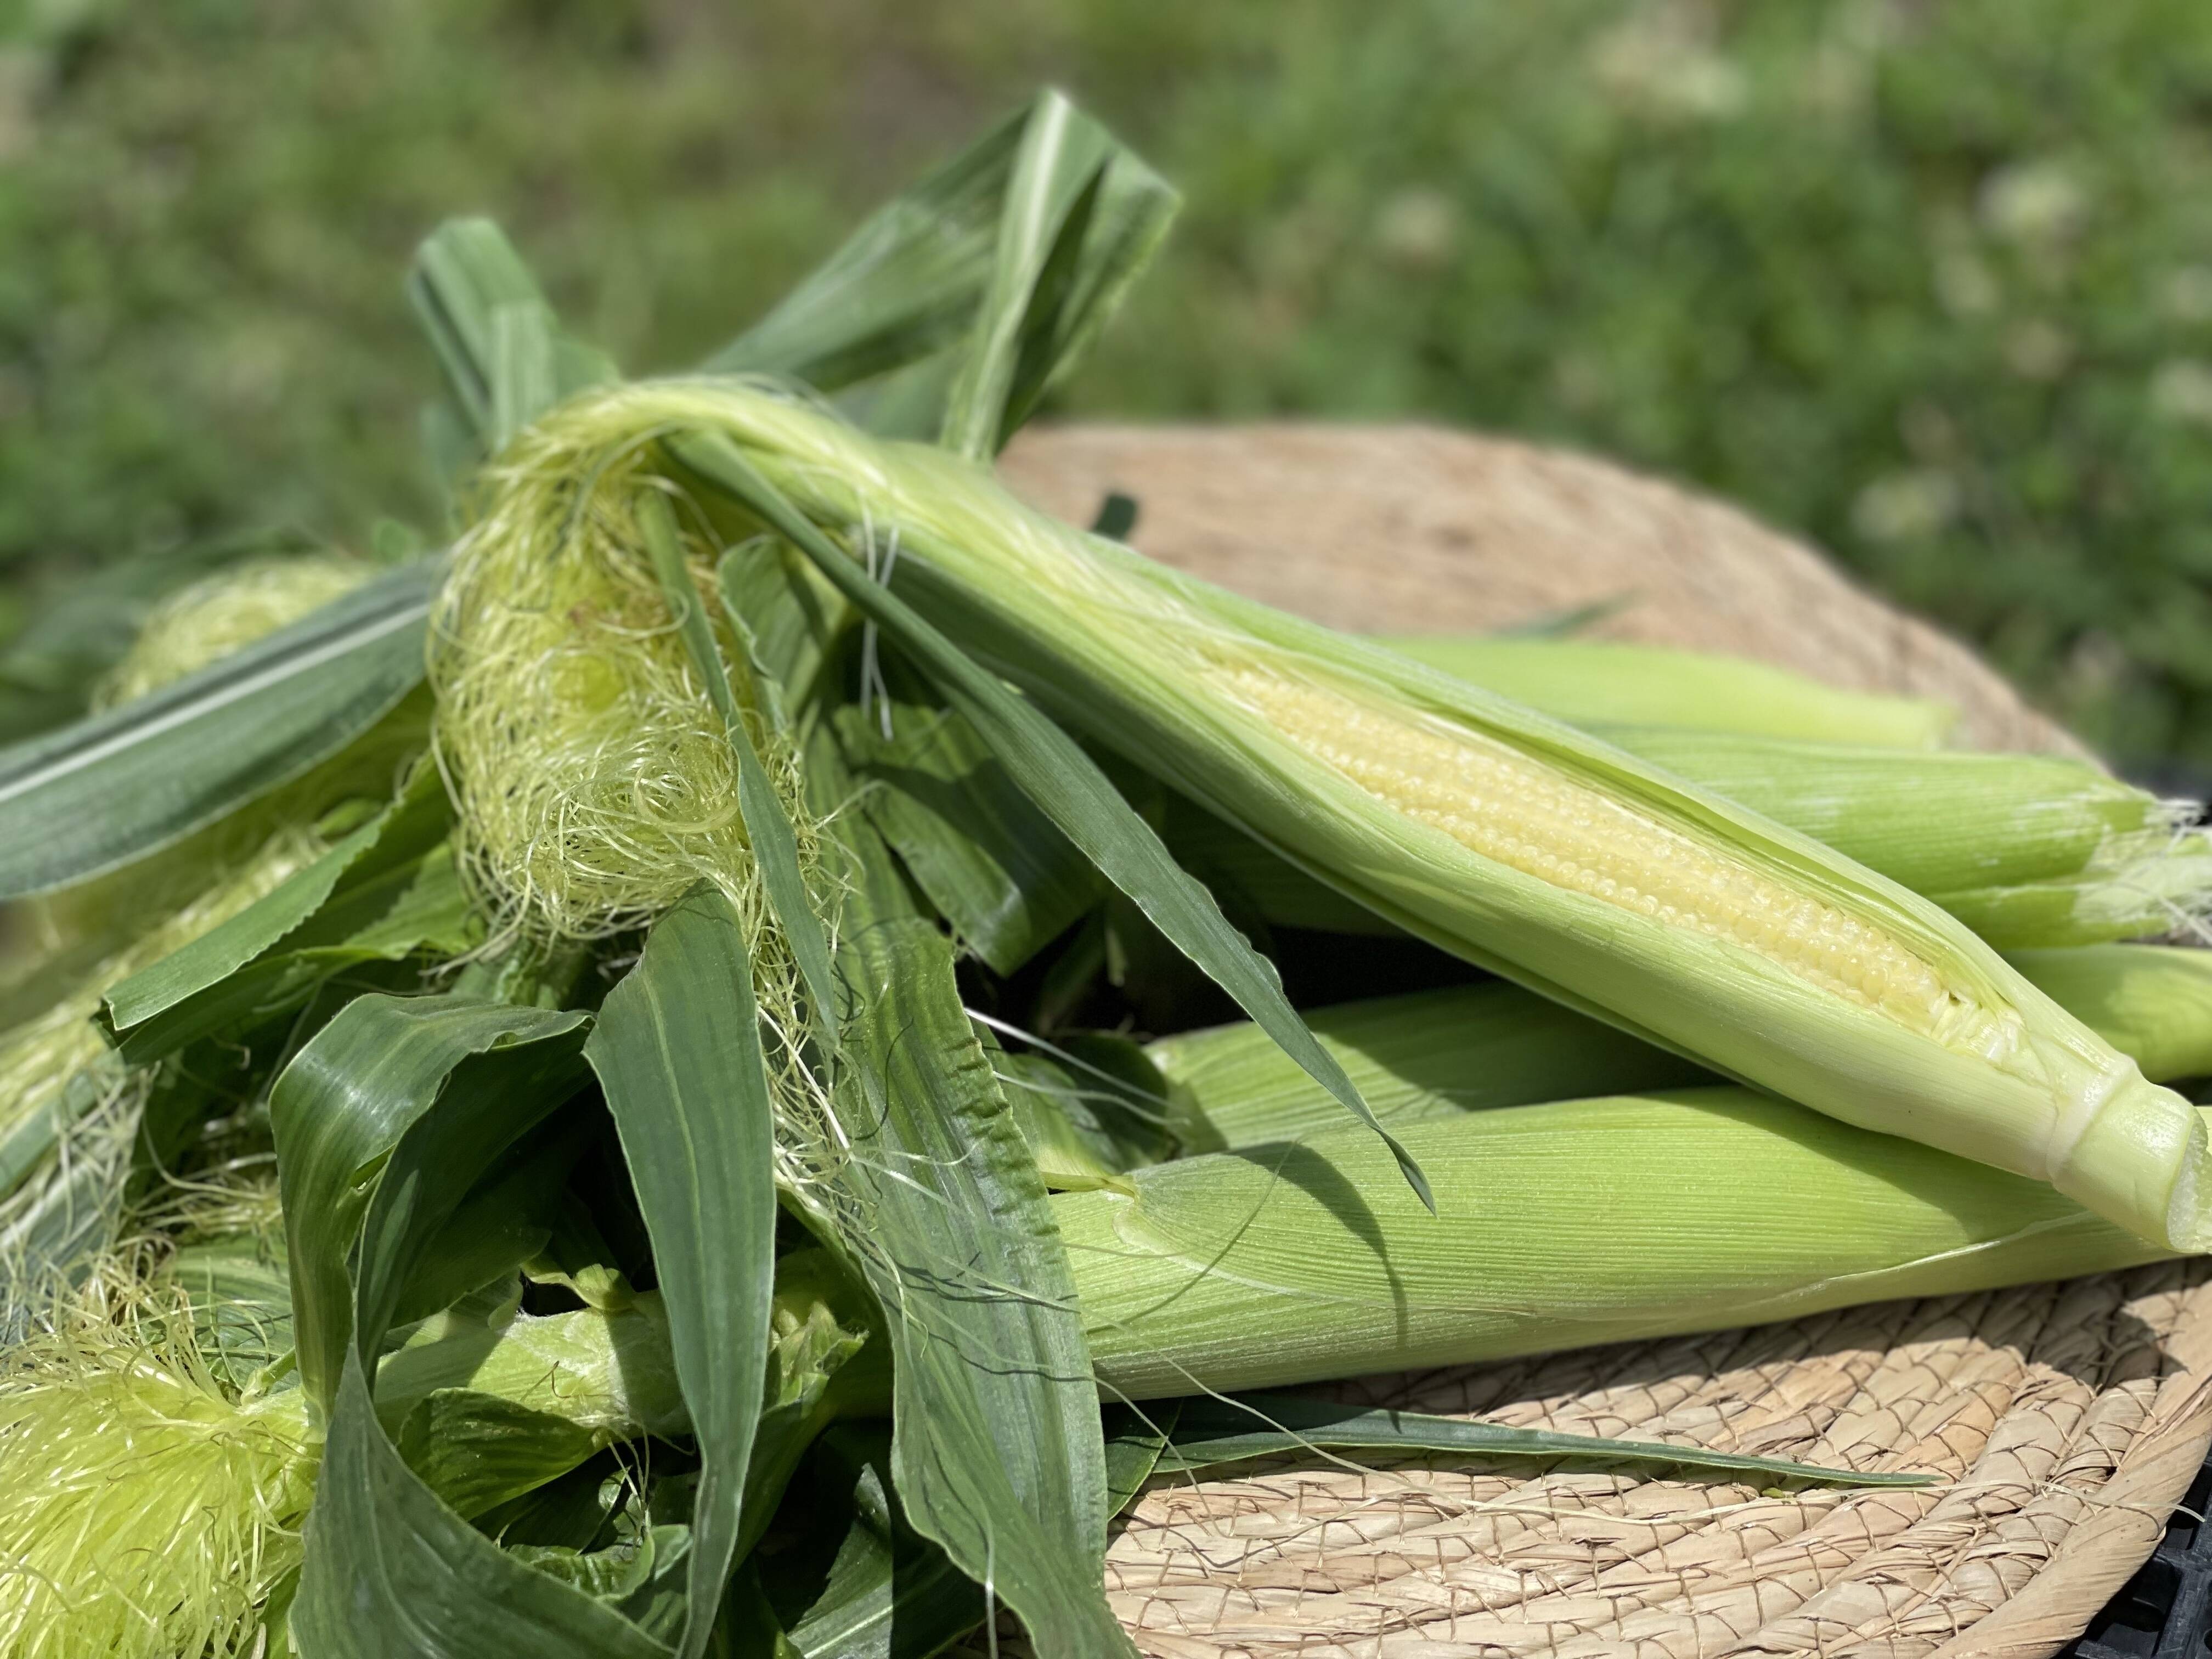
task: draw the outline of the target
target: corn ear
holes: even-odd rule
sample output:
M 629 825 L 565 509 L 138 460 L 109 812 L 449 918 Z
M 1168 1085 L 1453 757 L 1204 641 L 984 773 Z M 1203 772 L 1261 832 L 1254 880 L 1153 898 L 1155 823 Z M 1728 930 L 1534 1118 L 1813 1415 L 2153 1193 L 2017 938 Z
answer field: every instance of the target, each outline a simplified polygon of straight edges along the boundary
M 1711 1081 L 1696 1064 L 1509 983 L 1496 981 L 1347 1003 L 1306 1012 L 1308 1024 L 1345 1067 L 1379 1119 L 1393 1127 L 1491 1109 Z M 1256 1028 L 1239 1022 L 1156 1040 L 1145 1049 L 1164 1082 L 1168 1127 L 1188 1154 L 1329 1133 L 1341 1125 L 1341 1109 Z
M 896 547 L 900 586 L 980 657 L 1079 726 L 1407 932 L 1730 1074 L 1838 1117 L 2044 1182 L 2142 1237 L 2183 1249 L 2212 1241 L 2198 1195 L 2207 1134 L 2194 1107 L 2154 1085 L 1933 903 L 1803 836 L 1578 731 L 1391 653 L 1206 586 L 1023 507 L 970 463 L 920 447 L 883 443 L 771 389 L 734 381 L 677 380 L 586 393 L 547 419 L 568 444 L 617 453 L 663 431 L 696 429 L 727 440 L 799 510 L 870 563 Z
M 2142 945 L 2103 945 L 2014 952 L 2009 959 L 2027 978 L 2136 1060 L 2147 1077 L 2160 1080 L 2212 1076 L 2212 950 Z
M 1630 723 L 1690 727 L 1715 732 L 1908 749 L 1942 745 L 1958 720 L 1955 709 L 1934 700 L 1843 690 L 1769 665 L 1725 654 L 1620 642 L 1468 635 L 1390 635 L 1382 642 L 1414 659 L 1574 725 Z
M 1136 1398 L 1279 1386 L 1378 1371 L 1480 1362 L 1576 1346 L 1726 1328 L 1887 1298 L 1951 1294 L 2138 1265 L 2161 1252 L 2037 1183 L 1736 1088 L 1519 1107 L 1405 1127 L 1401 1136 L 1430 1176 L 1438 1212 L 1432 1218 L 1394 1181 L 1388 1152 L 1355 1130 L 1193 1158 L 1133 1172 L 1133 1193 L 1067 1193 L 1050 1200 L 1073 1265 L 1092 1358 L 1104 1392 Z

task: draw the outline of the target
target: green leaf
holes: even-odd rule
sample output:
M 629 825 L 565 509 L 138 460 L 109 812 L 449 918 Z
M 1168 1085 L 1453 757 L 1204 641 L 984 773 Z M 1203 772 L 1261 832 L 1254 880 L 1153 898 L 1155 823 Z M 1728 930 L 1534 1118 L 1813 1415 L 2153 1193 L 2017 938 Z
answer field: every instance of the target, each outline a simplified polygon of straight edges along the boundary
M 345 747 L 389 711 L 422 678 L 423 624 L 444 567 L 438 560 L 395 571 L 167 688 L 0 753 L 0 898 L 18 896 L 83 880 L 160 850 L 288 781 Z
M 961 942 L 1001 976 L 1011 976 L 1096 904 L 1103 890 L 1097 871 L 1022 792 L 969 724 L 952 712 L 894 704 L 891 738 L 885 741 L 864 711 L 850 707 L 838 711 L 839 732 L 861 775 L 873 786 L 861 797 L 869 816 Z
M 103 1021 L 131 1064 L 149 1064 L 222 1024 L 240 1000 L 216 995 L 244 971 L 300 950 L 362 940 L 350 959 L 403 953 L 414 946 L 407 927 L 382 927 L 422 880 L 426 859 L 441 849 L 452 818 L 444 788 L 434 766 L 418 766 L 394 804 L 247 908 L 110 989 L 103 1001 Z M 450 921 L 458 891 L 448 856 L 441 863 L 450 897 L 428 906 L 440 920 Z
M 670 1651 L 603 1603 L 510 1557 L 446 1506 L 406 1465 L 380 1425 L 360 1354 L 348 1346 L 308 1528 L 308 1558 L 291 1620 L 302 1659 L 474 1659 L 489 1653 L 519 1659 L 667 1659 Z
M 680 1380 L 702 1463 L 695 1512 L 689 1620 L 679 1652 L 688 1659 L 704 1651 L 737 1545 L 741 1504 L 766 1376 L 776 1212 L 772 1109 L 743 921 L 724 895 L 703 884 L 657 921 L 637 965 L 609 995 L 584 1052 L 606 1093 L 650 1238 Z
M 543 291 L 502 231 L 488 219 L 449 220 L 422 243 L 407 281 L 407 294 L 439 356 L 455 402 L 484 452 L 495 453 L 537 416 L 576 390 L 617 378 L 611 361 L 564 335 Z
M 988 1607 L 981 1589 L 957 1568 L 939 1547 L 915 1534 L 902 1515 L 891 1480 L 887 1437 L 866 1430 L 839 1429 L 828 1435 L 805 1474 L 808 1488 L 841 1504 L 844 1519 L 810 1547 L 799 1574 L 779 1578 L 768 1597 L 795 1651 L 805 1659 L 927 1659 L 981 1625 Z M 793 1582 L 821 1586 L 804 1604 L 795 1604 L 787 1588 Z
M 371 994 L 349 1003 L 285 1067 L 271 1091 L 270 1115 L 278 1157 L 300 1370 L 311 1397 L 328 1408 L 335 1396 L 352 1318 L 352 1282 L 348 1262 L 374 1195 L 380 1192 L 386 1162 L 404 1132 L 425 1115 L 469 1060 L 507 1048 L 494 1074 L 527 1062 L 527 1081 L 575 1079 L 586 1017 L 449 997 L 407 999 Z M 508 1139 L 536 1121 L 517 1113 Z M 557 1097 L 528 1103 L 539 1115 L 559 1103 Z M 387 1287 L 395 1302 L 404 1284 Z M 481 1089 L 491 1079 L 470 1078 Z
M 1937 1477 L 1911 1473 L 1858 1473 L 1765 1458 L 1705 1451 L 1694 1447 L 1531 1430 L 1386 1409 L 1371 1409 L 1304 1396 L 1257 1393 L 1237 1397 L 1196 1398 L 1183 1401 L 1159 1461 L 1161 1470 L 1182 1473 L 1256 1457 L 1314 1449 L 1450 1453 L 1474 1456 L 1534 1457 L 1661 1466 L 1699 1474 L 1749 1475 L 1807 1484 L 1894 1488 L 1925 1486 Z
M 1000 217 L 991 277 L 949 398 L 940 444 L 981 461 L 995 454 L 1098 326 L 1163 237 L 1177 204 L 1173 191 L 1059 92 L 1048 89 L 1036 99 L 1024 118 Z
M 852 1152 L 839 1176 L 859 1209 L 848 1247 L 880 1301 L 894 1354 L 894 1474 L 909 1521 L 972 1577 L 989 1583 L 1022 1620 L 1041 1651 L 1063 1655 L 1127 1655 L 1130 1645 L 1103 1600 L 1105 1478 L 1096 1395 L 1068 1265 L 1042 1184 L 960 1003 L 950 941 L 912 908 L 886 849 L 856 820 L 839 823 L 859 878 L 841 939 L 841 967 L 854 1000 L 836 1098 Z
M 708 622 L 690 580 L 667 501 L 654 492 L 639 502 L 639 518 L 664 595 L 675 616 L 693 666 L 724 724 L 726 737 L 737 763 L 738 808 L 769 902 L 806 988 L 810 1013 L 825 1052 L 833 1055 L 838 1047 L 838 1017 L 827 939 L 804 881 L 793 825 L 768 775 L 745 725 Z
M 884 392 L 863 416 L 864 425 L 919 435 L 941 428 L 954 441 L 947 398 L 961 409 L 957 427 L 977 434 L 977 454 L 994 453 L 1089 345 L 1157 248 L 1177 206 L 1175 193 L 1159 177 L 1059 93 L 1048 90 L 880 209 L 772 312 L 702 366 L 707 373 L 762 372 L 787 374 L 828 392 L 880 377 Z
M 1129 1506 L 1155 1472 L 1171 1440 L 1187 1402 L 1177 1398 L 1148 1402 L 1143 1409 L 1126 1405 L 1108 1406 L 1103 1411 L 1110 1513 L 1119 1515 Z
M 451 1510 L 409 1467 L 380 1425 L 368 1367 L 423 1258 L 480 1178 L 516 1139 L 544 1117 L 580 1079 L 583 1017 L 459 1000 L 364 997 L 349 1005 L 280 1075 L 271 1104 L 280 1159 L 302 1383 L 327 1405 L 328 1427 L 292 1630 L 304 1659 L 459 1659 L 491 1651 L 536 1659 L 664 1659 L 668 1650 L 610 1607 L 508 1556 Z
M 1316 1039 L 1286 999 L 1275 970 L 1224 918 L 1212 894 L 1174 861 L 1155 834 L 1075 741 L 1027 700 L 978 665 L 914 608 L 864 572 L 756 469 L 737 446 L 718 434 L 673 437 L 670 447 L 683 464 L 746 506 L 800 550 L 853 605 L 884 629 L 956 711 L 965 716 L 1022 790 L 1147 918 L 1334 1097 L 1384 1140 L 1410 1187 L 1432 1211 L 1434 1200 L 1419 1166 L 1372 1115 L 1337 1060 Z
M 567 1419 L 467 1389 L 436 1389 L 414 1403 L 395 1439 L 401 1459 L 457 1514 L 471 1519 L 575 1468 L 599 1449 L 593 1433 Z

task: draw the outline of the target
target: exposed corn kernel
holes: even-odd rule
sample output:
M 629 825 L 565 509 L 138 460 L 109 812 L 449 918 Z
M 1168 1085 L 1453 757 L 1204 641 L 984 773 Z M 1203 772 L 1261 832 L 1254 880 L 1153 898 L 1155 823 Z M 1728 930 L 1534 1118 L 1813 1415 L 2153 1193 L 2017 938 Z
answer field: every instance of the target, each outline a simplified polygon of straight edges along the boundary
M 1403 815 L 1441 830 L 1474 852 L 1530 876 L 1673 926 L 1719 939 L 1755 953 L 1819 988 L 1871 1008 L 1947 1045 L 1996 1057 L 2009 1048 L 2015 1018 L 1984 1008 L 1905 944 L 1876 925 L 1777 879 L 1729 849 L 1662 823 L 1539 760 L 1467 729 L 1423 724 L 1252 666 L 1214 665 L 1212 678 L 1281 734 Z

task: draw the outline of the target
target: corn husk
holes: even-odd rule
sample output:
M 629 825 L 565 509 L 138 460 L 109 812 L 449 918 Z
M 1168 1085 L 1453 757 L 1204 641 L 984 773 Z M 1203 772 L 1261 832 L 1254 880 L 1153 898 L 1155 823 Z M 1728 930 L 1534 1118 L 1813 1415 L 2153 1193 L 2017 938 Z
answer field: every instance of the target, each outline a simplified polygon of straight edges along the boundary
M 1935 700 L 1847 690 L 1768 665 L 1725 654 L 1613 641 L 1464 635 L 1391 635 L 1381 641 L 1406 656 L 1577 726 L 1626 723 L 1689 727 L 1711 732 L 1909 749 L 1941 746 L 1957 721 L 1956 711 Z
M 1103 1391 L 1135 1398 L 1285 1385 L 1372 1372 L 1480 1362 L 1582 1346 L 1720 1329 L 1893 1297 L 1951 1294 L 2137 1265 L 2161 1254 L 2045 1186 L 1735 1088 L 1516 1107 L 1404 1127 L 1401 1137 L 1429 1173 L 1438 1208 L 1432 1218 L 1393 1179 L 1388 1151 L 1355 1129 L 1188 1159 L 1133 1173 L 1133 1193 L 1067 1193 L 1051 1200 L 1074 1267 L 1089 1345 Z
M 2147 1076 L 2163 1080 L 2212 1076 L 2212 949 L 2142 945 L 2108 945 L 2014 952 L 2010 959 L 2022 973 L 2136 1060 Z

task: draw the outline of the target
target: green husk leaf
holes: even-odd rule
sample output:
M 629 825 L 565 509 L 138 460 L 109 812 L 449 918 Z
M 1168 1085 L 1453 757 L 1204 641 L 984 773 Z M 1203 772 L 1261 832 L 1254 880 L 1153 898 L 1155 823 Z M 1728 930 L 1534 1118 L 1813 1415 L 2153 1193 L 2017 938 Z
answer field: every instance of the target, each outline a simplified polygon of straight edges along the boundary
M 274 1098 L 302 1380 L 330 1422 L 292 1628 L 304 1651 L 318 1659 L 512 1654 L 539 1659 L 659 1659 L 669 1651 L 606 1606 L 508 1556 L 457 1515 L 409 1467 L 380 1425 L 368 1368 L 427 1252 L 483 1172 L 562 1098 L 580 1076 L 583 1017 L 449 999 L 362 998 L 349 1006 L 285 1070 Z
M 1153 923 L 1392 1150 L 1404 1179 L 1427 1202 L 1422 1172 L 1375 1119 L 1337 1063 L 1314 1038 L 1287 1000 L 1273 968 L 1225 920 L 1211 894 L 1173 861 L 1157 836 L 1073 740 L 1030 702 L 983 669 L 884 586 L 871 580 L 758 472 L 732 442 L 711 433 L 671 441 L 679 459 L 754 511 L 808 556 L 817 569 L 893 639 L 954 708 L 966 718 L 1023 790 L 1113 884 L 1136 902 Z
M 418 766 L 392 805 L 245 910 L 107 991 L 102 1021 L 130 1063 L 144 1064 L 163 1057 L 269 997 L 269 975 L 252 977 L 252 969 L 277 966 L 276 958 L 317 953 L 335 967 L 373 957 L 405 954 L 435 928 L 449 936 L 463 907 L 441 845 L 451 822 L 450 806 L 434 767 Z
M 408 296 L 437 353 L 455 403 L 484 452 L 495 453 L 543 410 L 576 390 L 617 378 L 610 360 L 565 335 L 537 281 L 501 229 L 488 219 L 472 218 L 447 221 L 421 244 L 406 283 Z
M 893 1472 L 910 1522 L 975 1579 L 992 1584 L 1044 1652 L 1127 1655 L 1129 1643 L 1103 1601 L 1104 1471 L 1097 1409 L 1067 1264 L 1033 1164 L 996 1087 L 959 999 L 950 941 L 915 911 L 885 850 L 861 823 L 840 823 L 858 878 L 839 946 L 843 975 L 854 1000 L 837 1099 L 853 1152 L 836 1179 L 857 1206 L 848 1248 L 880 1303 L 895 1362 Z M 809 771 L 813 787 L 830 787 L 828 756 Z
M 693 666 L 720 716 L 737 765 L 738 807 L 765 893 L 806 988 L 811 1019 L 828 1054 L 838 1048 L 838 1015 L 827 938 L 805 884 L 794 829 L 749 733 L 709 625 L 687 570 L 668 502 L 658 494 L 650 494 L 639 505 L 639 518 L 661 587 L 674 614 Z
M 678 1652 L 690 1659 L 704 1651 L 738 1541 L 740 1511 L 767 1370 L 776 1212 L 772 1108 L 742 921 L 726 896 L 704 884 L 655 924 L 638 964 L 609 996 L 583 1053 L 599 1078 L 617 1127 L 649 1235 L 683 1389 L 702 1462 L 694 1514 L 688 1621 Z
M 422 679 L 423 625 L 443 562 L 430 560 L 382 576 L 267 638 L 157 692 L 0 752 L 0 897 L 15 897 L 85 880 L 167 847 L 303 774 L 367 732 Z
M 862 798 L 872 823 L 886 839 L 958 939 L 1001 976 L 1011 976 L 1096 904 L 1104 888 L 1097 871 L 1024 794 L 967 720 L 951 712 L 893 704 L 890 738 L 884 740 L 866 711 L 849 707 L 838 711 L 840 734 L 872 787 Z
M 1262 1393 L 1231 1397 L 1184 1400 L 1158 1463 L 1162 1473 L 1183 1474 L 1259 1457 L 1311 1449 L 1449 1453 L 1477 1457 L 1611 1457 L 1623 1463 L 1661 1466 L 1705 1474 L 1742 1474 L 1803 1484 L 1893 1488 L 1925 1486 L 1937 1477 L 1913 1473 L 1862 1473 L 1660 1443 L 1612 1440 L 1387 1409 L 1372 1409 L 1304 1396 Z
M 945 448 L 981 461 L 996 453 L 1097 327 L 1166 232 L 1177 201 L 1172 191 L 1058 92 L 1047 89 L 1033 104 L 1024 124 L 1000 218 L 992 273 L 958 375 L 953 382 L 939 441 Z

